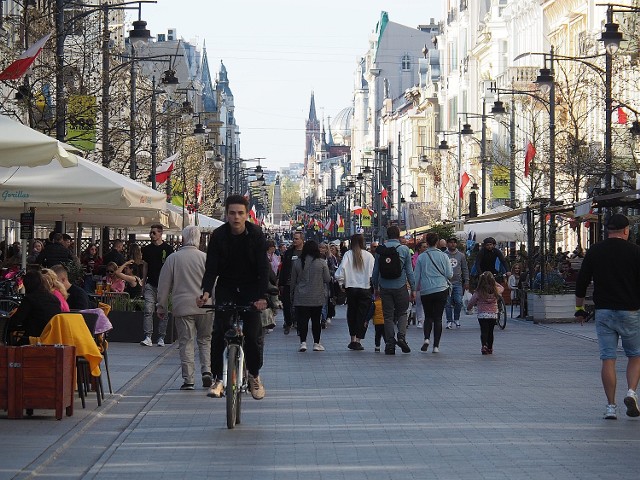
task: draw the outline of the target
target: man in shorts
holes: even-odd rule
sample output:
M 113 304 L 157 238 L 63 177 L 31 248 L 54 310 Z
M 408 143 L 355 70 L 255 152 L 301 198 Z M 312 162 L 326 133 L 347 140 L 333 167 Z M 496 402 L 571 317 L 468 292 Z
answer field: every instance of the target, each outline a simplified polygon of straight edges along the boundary
M 631 417 L 640 416 L 636 391 L 640 377 L 640 289 L 640 246 L 627 241 L 629 234 L 629 220 L 623 214 L 613 214 L 607 223 L 608 239 L 591 246 L 583 260 L 576 284 L 576 317 L 585 318 L 584 301 L 587 288 L 592 279 L 594 283 L 593 299 L 595 306 L 595 318 L 600 354 L 602 362 L 601 377 L 607 400 L 605 419 L 617 419 L 616 394 L 616 353 L 619 337 L 628 360 L 626 372 L 628 390 L 624 400 L 627 410 L 626 414 Z

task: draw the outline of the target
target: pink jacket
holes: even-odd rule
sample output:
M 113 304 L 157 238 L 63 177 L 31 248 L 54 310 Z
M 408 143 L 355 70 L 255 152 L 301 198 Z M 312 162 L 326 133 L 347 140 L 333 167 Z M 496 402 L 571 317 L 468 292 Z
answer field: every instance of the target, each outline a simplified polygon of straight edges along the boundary
M 475 291 L 468 303 L 468 309 L 470 309 L 474 306 L 477 306 L 477 310 L 478 314 L 484 314 L 488 313 L 493 314 L 498 314 L 497 298 L 493 295 L 487 298 L 485 297 L 481 297 L 477 291 Z M 500 284 L 496 284 L 496 287 L 499 294 L 503 294 L 504 288 Z

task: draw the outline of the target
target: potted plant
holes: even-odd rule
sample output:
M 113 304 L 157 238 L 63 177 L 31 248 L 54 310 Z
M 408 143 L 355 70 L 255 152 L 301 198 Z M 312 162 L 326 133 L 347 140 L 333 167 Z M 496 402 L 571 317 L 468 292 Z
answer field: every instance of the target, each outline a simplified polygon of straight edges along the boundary
M 528 314 L 534 323 L 571 323 L 575 321 L 575 294 L 566 292 L 564 285 L 556 285 L 552 284 L 542 289 L 535 289 L 527 292 Z

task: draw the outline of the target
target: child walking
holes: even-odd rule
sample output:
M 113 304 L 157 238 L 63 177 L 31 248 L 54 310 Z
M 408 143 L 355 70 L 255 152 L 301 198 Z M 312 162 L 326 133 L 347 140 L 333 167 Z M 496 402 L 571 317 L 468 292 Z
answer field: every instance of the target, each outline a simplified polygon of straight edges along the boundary
M 473 306 L 477 306 L 478 320 L 481 332 L 481 341 L 482 345 L 481 352 L 484 355 L 493 354 L 494 329 L 498 316 L 498 296 L 502 294 L 504 288 L 496 282 L 492 273 L 488 271 L 480 275 L 477 287 L 474 293 L 468 303 L 468 314 Z

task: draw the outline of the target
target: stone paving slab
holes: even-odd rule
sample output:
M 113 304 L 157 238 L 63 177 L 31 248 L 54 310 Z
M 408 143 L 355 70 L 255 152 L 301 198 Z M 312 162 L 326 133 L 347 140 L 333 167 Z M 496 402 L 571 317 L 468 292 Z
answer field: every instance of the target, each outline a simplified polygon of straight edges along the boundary
M 52 425 L 70 424 L 42 419 L 0 422 L 22 430 L 21 434 L 0 432 L 5 445 L 27 445 L 32 436 L 38 445 L 53 444 L 35 457 L 29 450 L 21 463 L 0 452 L 0 478 L 60 477 L 73 478 L 145 478 L 294 479 L 396 479 L 400 478 L 539 479 L 636 478 L 640 462 L 640 422 L 626 417 L 622 408 L 617 421 L 602 420 L 605 401 L 599 377 L 600 366 L 593 325 L 537 325 L 521 320 L 510 321 L 505 331 L 497 330 L 493 356 L 480 356 L 479 327 L 474 317 L 464 315 L 461 330 L 444 330 L 440 354 L 418 352 L 423 333 L 412 326 L 407 334 L 413 353 L 390 356 L 373 352 L 373 330 L 369 330 L 362 353 L 349 351 L 343 307 L 338 309 L 338 317 L 323 334 L 324 352 L 297 353 L 298 340 L 294 335 L 284 336 L 281 327 L 267 337 L 263 375 L 268 395 L 260 402 L 245 396 L 241 423 L 234 431 L 226 428 L 224 399 L 207 399 L 204 389 L 182 393 L 177 349 L 145 349 L 134 344 L 112 347 L 111 370 L 131 370 L 130 379 L 119 384 L 118 395 L 82 419 L 92 427 L 81 432 L 75 425 L 63 438 Z M 618 364 L 620 405 L 624 394 L 624 361 Z M 136 371 L 130 361 L 153 353 L 154 357 Z

